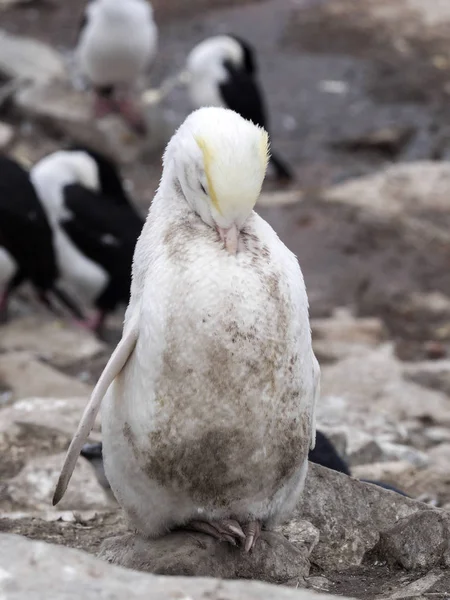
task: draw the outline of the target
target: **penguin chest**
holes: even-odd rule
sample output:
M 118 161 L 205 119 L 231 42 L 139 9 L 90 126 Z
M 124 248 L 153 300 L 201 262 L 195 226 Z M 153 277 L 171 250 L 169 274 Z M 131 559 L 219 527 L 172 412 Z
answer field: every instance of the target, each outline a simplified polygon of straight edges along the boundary
M 294 309 L 283 283 L 272 274 L 262 281 L 242 273 L 234 273 L 234 288 L 227 285 L 227 296 L 209 281 L 207 294 L 197 293 L 192 286 L 180 300 L 184 307 L 183 313 L 177 310 L 175 297 L 165 325 L 165 344 L 158 361 L 160 366 L 151 386 L 143 384 L 136 395 L 126 424 L 129 443 L 138 451 L 137 458 L 146 476 L 160 485 L 187 494 L 199 505 L 227 506 L 238 499 L 271 497 L 295 472 L 307 457 L 311 425 L 307 407 L 311 392 L 310 363 L 302 354 L 303 346 L 296 319 L 290 317 Z M 136 364 L 145 365 L 145 350 L 151 344 L 143 342 L 137 348 Z M 224 270 L 216 280 L 219 288 L 227 277 Z M 148 428 L 143 427 L 144 415 L 148 418 Z
M 113 30 L 102 26 L 87 33 L 84 44 L 80 49 L 80 61 L 83 71 L 97 84 L 105 84 L 117 82 L 125 82 L 134 80 L 150 61 L 152 48 L 150 30 L 144 27 L 133 28 L 124 23 L 121 27 L 117 27 Z

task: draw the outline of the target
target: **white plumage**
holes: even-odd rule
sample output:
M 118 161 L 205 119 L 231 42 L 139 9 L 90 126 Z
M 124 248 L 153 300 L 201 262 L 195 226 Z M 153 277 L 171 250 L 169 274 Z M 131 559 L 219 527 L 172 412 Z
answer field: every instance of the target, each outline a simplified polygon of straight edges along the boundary
M 220 85 L 228 80 L 230 76 L 225 64 L 228 60 L 238 68 L 244 63 L 244 53 L 240 44 L 234 39 L 229 36 L 224 35 L 206 39 L 192 49 L 187 58 L 186 67 L 190 76 L 188 90 L 191 102 L 194 107 L 210 106 L 227 107 L 227 104 L 220 90 Z
M 139 79 L 151 65 L 156 55 L 158 39 L 158 31 L 153 19 L 153 9 L 147 0 L 92 0 L 86 9 L 84 21 L 80 33 L 76 53 L 76 58 L 80 71 L 90 82 L 94 89 L 95 95 L 94 114 L 100 118 L 110 113 L 120 113 L 138 133 L 145 133 L 146 127 L 144 118 L 133 96 L 133 92 Z
M 82 73 L 96 86 L 132 85 L 136 80 L 150 65 L 155 56 L 157 48 L 157 29 L 153 19 L 153 11 L 151 5 L 145 0 L 93 0 L 86 9 L 86 22 L 80 34 L 77 50 L 78 63 Z
M 308 449 L 314 442 L 314 408 L 319 386 L 319 367 L 312 351 L 306 291 L 298 262 L 269 225 L 252 210 L 259 195 L 267 164 L 267 133 L 229 110 L 208 107 L 190 115 L 169 143 L 165 154 L 163 176 L 135 252 L 131 297 L 126 315 L 123 338 L 101 377 L 68 454 L 55 495 L 55 503 L 62 497 L 81 446 L 86 439 L 102 397 L 112 380 L 104 401 L 102 417 L 103 449 L 106 474 L 115 495 L 137 529 L 149 537 L 158 537 L 172 528 L 188 525 L 230 541 L 245 537 L 245 548 L 250 550 L 258 534 L 256 524 L 270 527 L 287 517 L 297 503 L 306 476 Z

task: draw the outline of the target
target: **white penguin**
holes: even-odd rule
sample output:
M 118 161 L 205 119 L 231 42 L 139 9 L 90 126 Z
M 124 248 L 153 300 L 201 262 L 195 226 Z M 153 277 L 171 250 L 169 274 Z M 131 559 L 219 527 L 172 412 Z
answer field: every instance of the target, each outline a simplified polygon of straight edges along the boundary
M 61 499 L 105 393 L 102 414 L 103 449 L 106 475 L 116 498 L 137 530 L 152 539 L 180 526 L 204 532 L 232 543 L 241 542 L 247 552 L 253 547 L 262 526 L 270 528 L 290 516 L 302 492 L 308 464 L 308 452 L 315 439 L 315 404 L 319 391 L 320 370 L 312 349 L 306 290 L 298 262 L 267 223 L 253 211 L 261 189 L 268 161 L 268 134 L 231 110 L 211 107 L 197 110 L 184 121 L 169 143 L 164 156 L 162 179 L 135 250 L 131 296 L 125 319 L 123 336 L 98 382 L 69 449 L 53 500 L 54 505 Z
M 124 117 L 133 127 L 142 130 L 143 120 L 130 94 L 139 77 L 150 67 L 156 55 L 158 40 L 158 31 L 153 18 L 153 10 L 151 4 L 146 0 L 92 0 L 86 8 L 80 29 L 76 51 L 76 58 L 80 71 L 92 84 L 95 94 L 95 115 L 100 118 L 111 112 L 121 112 Z

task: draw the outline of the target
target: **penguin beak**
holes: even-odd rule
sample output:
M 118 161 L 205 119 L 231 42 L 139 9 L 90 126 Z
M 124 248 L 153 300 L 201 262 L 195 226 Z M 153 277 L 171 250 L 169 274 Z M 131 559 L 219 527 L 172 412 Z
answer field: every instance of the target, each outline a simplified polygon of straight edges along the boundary
M 234 223 L 230 228 L 222 228 L 217 226 L 217 230 L 223 243 L 227 251 L 232 255 L 236 255 L 238 247 L 239 237 L 239 232 L 237 227 Z

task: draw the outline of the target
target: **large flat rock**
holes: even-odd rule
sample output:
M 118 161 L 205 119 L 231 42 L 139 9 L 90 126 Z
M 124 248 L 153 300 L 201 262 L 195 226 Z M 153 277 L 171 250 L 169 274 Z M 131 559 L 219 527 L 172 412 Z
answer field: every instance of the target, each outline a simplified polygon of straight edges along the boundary
M 98 600 L 102 598 L 113 600 L 132 599 L 153 600 L 173 599 L 212 600 L 256 600 L 260 598 L 272 598 L 276 600 L 326 600 L 332 596 L 319 594 L 308 590 L 300 590 L 254 582 L 225 581 L 216 579 L 173 577 L 158 576 L 136 572 L 108 564 L 82 552 L 40 542 L 31 541 L 16 535 L 4 534 L 0 536 L 0 563 L 2 578 L 2 593 L 10 600 L 42 600 L 50 598 L 66 599 L 83 597 L 84 600 Z
M 313 524 L 319 530 L 320 540 L 311 553 L 311 561 L 326 570 L 342 570 L 361 563 L 366 553 L 374 548 L 380 538 L 380 533 L 396 524 L 398 520 L 421 511 L 431 509 L 426 505 L 373 485 L 363 483 L 345 475 L 310 463 L 309 471 L 303 498 L 296 511 L 296 518 L 305 520 Z

